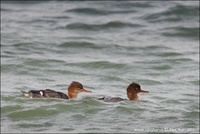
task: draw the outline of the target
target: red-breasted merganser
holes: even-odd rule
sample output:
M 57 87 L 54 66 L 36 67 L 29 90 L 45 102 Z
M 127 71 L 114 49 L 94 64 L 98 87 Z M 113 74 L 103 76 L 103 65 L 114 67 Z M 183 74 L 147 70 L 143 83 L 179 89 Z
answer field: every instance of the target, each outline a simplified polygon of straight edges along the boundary
M 139 100 L 138 96 L 137 94 L 141 92 L 145 93 L 149 93 L 149 91 L 142 90 L 139 84 L 138 83 L 134 83 L 134 82 L 130 84 L 127 88 L 127 96 L 129 100 L 134 100 L 132 101 Z M 101 97 L 103 98 L 98 98 L 98 100 L 103 100 L 105 102 L 117 102 L 125 100 L 126 100 L 128 99 L 124 99 L 119 97 Z
M 68 88 L 68 95 L 67 95 L 64 93 L 56 91 L 50 89 L 40 90 L 31 90 L 27 92 L 21 90 L 22 94 L 27 97 L 32 98 L 48 98 L 48 97 L 52 98 L 56 98 L 67 99 L 76 98 L 78 93 L 83 92 L 93 92 L 85 89 L 84 89 L 82 84 L 78 82 L 73 81 Z

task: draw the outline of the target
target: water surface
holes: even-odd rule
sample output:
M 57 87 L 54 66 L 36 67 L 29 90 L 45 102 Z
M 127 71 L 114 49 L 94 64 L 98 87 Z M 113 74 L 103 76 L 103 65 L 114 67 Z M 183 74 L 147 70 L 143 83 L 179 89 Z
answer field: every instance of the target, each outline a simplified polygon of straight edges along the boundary
M 1 1 L 1 132 L 6 133 L 27 133 L 31 132 L 46 133 L 54 132 L 59 133 L 115 133 L 178 132 L 199 132 L 199 1 L 184 2 L 172 1 L 167 2 L 107 1 L 47 1 L 43 2 L 37 1 Z M 31 99 L 21 96 L 20 90 L 36 90 L 49 88 L 66 93 L 67 86 L 73 81 L 78 81 L 82 83 L 86 89 L 92 90 L 93 94 L 85 93 L 80 94 L 76 100 L 42 99 Z M 146 100 L 133 102 L 127 100 L 119 103 L 105 103 L 97 100 L 93 97 L 110 96 L 115 96 L 126 98 L 126 88 L 133 81 L 141 84 L 142 88 L 151 92 L 148 94 L 139 94 L 140 98 Z

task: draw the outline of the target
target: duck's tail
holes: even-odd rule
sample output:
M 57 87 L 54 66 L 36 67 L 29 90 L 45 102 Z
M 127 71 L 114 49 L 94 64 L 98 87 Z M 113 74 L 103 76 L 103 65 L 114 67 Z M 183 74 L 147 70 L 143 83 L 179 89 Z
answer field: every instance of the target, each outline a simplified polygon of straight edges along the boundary
M 27 97 L 29 97 L 29 93 L 22 90 L 20 90 L 22 94 L 23 95 Z
M 106 97 L 102 97 L 100 98 L 95 98 L 99 100 L 104 100 L 105 98 Z

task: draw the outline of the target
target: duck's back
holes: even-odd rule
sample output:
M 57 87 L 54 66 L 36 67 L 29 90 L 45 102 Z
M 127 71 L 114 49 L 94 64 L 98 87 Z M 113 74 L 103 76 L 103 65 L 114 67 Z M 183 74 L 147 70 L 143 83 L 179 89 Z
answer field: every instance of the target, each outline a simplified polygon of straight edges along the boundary
M 49 89 L 44 89 L 46 90 L 39 90 L 41 91 L 40 94 L 42 92 L 41 96 L 42 95 L 45 97 L 57 98 L 68 99 L 70 98 L 65 94 L 64 93 Z
M 118 97 L 104 97 L 97 99 L 99 100 L 103 100 L 105 102 L 118 102 L 126 100 L 127 99 L 125 99 Z
M 22 94 L 27 97 L 34 98 L 50 98 L 48 97 L 53 98 L 58 98 L 65 99 L 69 99 L 69 97 L 65 94 L 61 92 L 58 92 L 54 90 L 48 89 L 44 89 L 46 90 L 31 90 L 27 92 L 21 90 Z

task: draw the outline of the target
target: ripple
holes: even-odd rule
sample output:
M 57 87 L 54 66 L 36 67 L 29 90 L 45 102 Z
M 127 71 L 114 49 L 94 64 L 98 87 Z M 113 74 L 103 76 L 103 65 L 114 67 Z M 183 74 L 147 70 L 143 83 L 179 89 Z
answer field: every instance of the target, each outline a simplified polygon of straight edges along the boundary
M 199 85 L 198 86 L 200 85 L 200 81 L 198 80 L 194 80 L 192 81 L 189 82 L 195 85 Z
M 59 20 L 62 19 L 60 20 L 65 19 L 70 19 L 70 17 L 69 16 L 59 15 L 61 16 L 57 15 L 59 16 L 54 16 L 50 18 L 56 18 L 54 19 Z
M 68 29 L 75 30 L 85 30 L 94 31 L 113 29 L 130 28 L 138 28 L 142 26 L 139 24 L 135 24 L 116 21 L 111 21 L 113 22 L 109 22 L 104 24 L 92 24 L 76 23 L 69 24 L 65 27 Z
M 174 37 L 189 38 L 198 40 L 199 38 L 199 28 L 197 27 L 191 27 L 193 28 L 187 27 L 175 27 L 171 28 L 166 28 L 171 31 L 167 32 L 163 32 L 162 35 L 165 36 L 170 37 Z
M 81 49 L 89 48 L 98 49 L 102 47 L 100 47 L 95 44 L 88 42 L 76 42 L 72 41 L 74 42 L 66 42 L 58 45 L 59 47 L 66 48 L 83 48 Z
M 162 46 L 154 45 L 150 45 L 152 46 L 142 47 L 141 48 L 141 49 L 148 50 L 158 50 L 156 51 L 160 50 L 164 50 L 162 49 L 166 50 L 170 50 L 171 48 L 166 46 Z
M 172 15 L 176 14 L 178 16 L 185 16 L 183 17 L 188 16 L 198 16 L 199 14 L 198 9 L 200 8 L 197 6 L 191 6 L 187 5 L 187 6 L 180 5 L 176 5 L 176 6 L 170 8 L 166 11 L 161 14 L 164 15 Z
M 136 81 L 140 81 L 140 82 L 145 84 L 148 85 L 159 85 L 163 83 L 161 82 L 156 80 L 146 79 L 139 79 Z
M 101 69 L 108 69 L 110 68 L 115 69 L 113 68 L 118 69 L 125 67 L 126 65 L 121 63 L 117 63 L 105 61 L 95 61 L 93 62 L 89 62 L 77 63 L 81 66 L 86 68 L 90 67 L 88 68 Z
M 19 105 L 11 106 L 12 105 L 8 106 L 5 106 L 1 107 L 1 113 L 2 115 L 7 114 L 14 111 L 17 111 L 23 108 Z
M 61 69 L 49 69 L 45 71 L 50 74 L 64 75 L 78 75 L 81 76 L 79 75 L 83 76 L 86 75 L 84 73 L 76 71 L 65 70 Z
M 197 120 L 195 119 L 199 119 L 199 111 L 189 111 L 191 112 L 186 112 L 182 114 L 188 118 L 191 118 Z
M 70 12 L 80 14 L 96 15 L 105 15 L 109 13 L 103 10 L 99 10 L 94 8 L 76 8 L 74 9 L 66 10 L 66 12 Z
M 116 3 L 113 3 L 112 7 L 113 6 L 119 7 L 124 9 L 125 8 L 126 9 L 135 7 L 133 8 L 147 8 L 154 7 L 152 3 L 144 3 L 141 1 L 142 2 L 136 1 L 138 2 L 128 1 L 124 2 L 120 1 Z
M 183 54 L 175 52 L 161 52 L 163 53 L 159 53 L 158 55 L 164 57 L 171 57 L 178 56 L 182 56 Z
M 3 11 L 7 12 L 11 11 L 9 12 L 16 11 L 14 10 L 1 7 L 1 12 L 5 12 Z
M 85 110 L 85 114 L 90 115 L 94 115 L 102 111 L 103 110 L 105 109 L 103 108 L 99 107 L 101 108 L 91 108 L 87 110 Z
M 21 64 L 16 65 L 18 64 L 3 64 L 5 65 L 1 65 L 1 72 L 4 73 L 9 73 L 16 72 L 16 70 L 14 69 L 18 68 L 22 68 L 25 66 Z
M 51 68 L 56 67 L 59 65 L 62 65 L 66 62 L 62 60 L 47 59 L 31 58 L 27 58 L 23 63 L 24 67 L 22 68 L 24 68 L 28 71 L 30 70 L 34 70 L 39 71 L 40 69 L 41 67 L 41 69 L 46 68 L 53 67 Z
M 100 15 L 105 15 L 120 14 L 124 14 L 137 12 L 135 10 L 131 9 L 127 10 L 129 9 L 123 10 L 115 10 L 117 9 L 113 10 L 106 10 L 100 9 L 102 10 L 98 9 L 85 7 L 86 8 L 78 8 L 67 10 L 66 11 L 66 12 L 70 12 L 78 14 L 91 15 L 99 16 Z
M 172 69 L 172 67 L 168 65 L 162 65 L 158 66 L 155 66 L 151 68 L 155 70 L 160 70 L 160 71 L 164 70 L 168 70 Z
M 30 123 L 24 122 L 26 123 L 20 123 L 16 125 L 21 128 L 21 127 L 26 128 L 41 128 L 46 127 L 50 127 L 54 124 L 48 122 L 42 123 Z
M 57 111 L 55 110 L 50 110 L 42 108 L 34 108 L 36 109 L 22 110 L 13 112 L 9 114 L 8 115 L 9 118 L 14 119 L 28 119 L 33 118 L 31 119 L 35 118 L 35 119 L 37 118 L 38 119 L 42 117 L 46 116 L 50 117 L 48 116 L 56 115 L 57 113 Z
M 166 59 L 167 62 L 174 63 L 188 63 L 186 62 L 190 63 L 194 62 L 192 61 L 195 61 L 189 58 L 174 58 L 172 59 Z
M 16 21 L 21 24 L 21 23 L 24 24 L 32 25 L 36 26 L 36 24 L 38 25 L 41 24 L 45 23 L 49 25 L 54 25 L 58 22 L 57 21 L 52 19 L 53 18 L 49 19 L 48 19 L 44 16 L 43 15 L 44 18 L 37 19 L 27 20 L 22 20 Z M 41 27 L 39 26 L 37 26 L 37 27 Z
M 190 97 L 198 97 L 198 95 L 197 94 L 191 94 L 192 93 L 182 94 L 190 98 Z M 198 81 L 199 82 L 199 81 Z M 199 83 L 198 84 L 199 84 Z
M 85 120 L 86 118 L 87 117 L 82 114 L 75 114 L 70 117 L 73 118 L 73 120 L 82 121 L 80 120 Z
M 124 79 L 117 76 L 106 76 L 100 79 L 103 81 L 114 81 L 118 83 L 120 82 L 124 82 Z
M 166 22 L 176 22 L 184 20 L 182 19 L 187 19 L 187 18 L 189 19 L 194 17 L 192 16 L 198 16 L 199 14 L 198 9 L 200 8 L 197 6 L 189 6 L 178 5 L 171 7 L 162 12 L 150 14 L 149 15 L 145 15 L 141 18 L 143 18 L 149 22 L 152 23 L 165 21 Z
M 77 129 L 70 127 L 64 127 L 66 128 L 62 128 L 61 131 L 68 132 L 69 131 L 73 131 Z
M 115 113 L 122 114 L 132 114 L 133 112 L 132 108 L 131 110 L 130 107 L 124 106 L 119 106 L 115 107 L 115 110 L 113 110 L 117 112 Z

